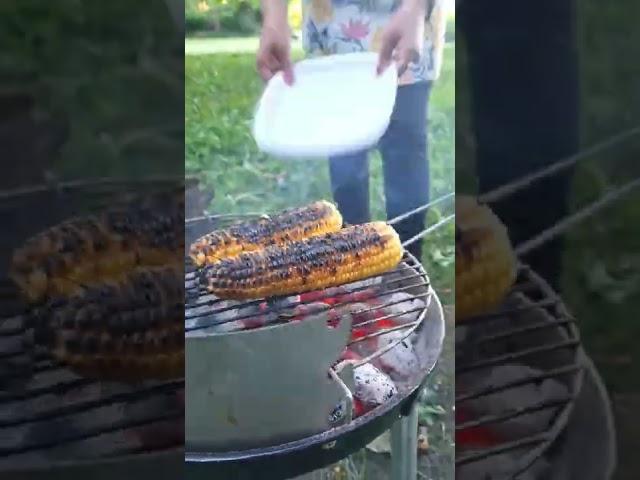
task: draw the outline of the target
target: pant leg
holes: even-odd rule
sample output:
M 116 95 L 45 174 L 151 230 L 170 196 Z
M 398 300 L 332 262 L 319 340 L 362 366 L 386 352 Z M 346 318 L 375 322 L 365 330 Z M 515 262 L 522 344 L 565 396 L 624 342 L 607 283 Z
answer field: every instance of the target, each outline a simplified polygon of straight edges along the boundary
M 579 93 L 574 4 L 572 0 L 524 0 L 520 2 L 505 0 L 488 0 L 481 2 L 463 2 L 458 13 L 458 19 L 468 51 L 468 64 L 470 79 L 472 120 L 476 142 L 476 162 L 480 192 L 486 192 L 574 153 L 579 147 L 578 97 Z M 566 215 L 572 171 L 568 170 L 535 184 L 493 205 L 495 212 L 508 227 L 513 242 L 517 245 L 552 225 Z M 561 269 L 563 241 L 555 239 L 523 259 L 557 288 Z
M 370 221 L 369 189 L 369 168 L 368 151 L 329 158 L 331 186 L 334 200 L 343 216 L 345 222 L 351 224 L 358 224 Z
M 429 168 L 427 154 L 427 113 L 431 82 L 421 82 L 412 85 L 400 86 L 397 92 L 396 101 L 390 124 L 379 145 L 383 161 L 384 181 L 387 215 L 389 219 L 425 204 L 429 201 Z M 425 229 L 425 214 L 421 213 L 408 218 L 395 226 L 403 242 Z M 408 248 L 420 260 L 422 242 L 417 241 Z

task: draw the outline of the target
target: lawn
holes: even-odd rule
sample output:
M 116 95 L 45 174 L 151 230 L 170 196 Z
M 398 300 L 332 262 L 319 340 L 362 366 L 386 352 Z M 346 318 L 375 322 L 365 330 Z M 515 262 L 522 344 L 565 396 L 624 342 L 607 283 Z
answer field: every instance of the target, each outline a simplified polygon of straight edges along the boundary
M 251 36 L 247 37 L 213 38 L 189 38 L 185 39 L 185 55 L 201 55 L 225 53 L 244 53 L 253 52 L 257 50 L 259 43 L 258 37 Z M 292 49 L 298 55 L 302 48 L 300 40 L 294 40 Z
M 184 125 L 180 114 L 183 107 L 183 62 L 180 50 L 182 41 L 162 2 L 81 2 L 64 0 L 57 2 L 4 2 L 3 18 L 8 22 L 0 32 L 4 46 L 2 60 L 3 75 L 1 81 L 3 91 L 24 91 L 36 97 L 40 109 L 52 115 L 63 117 L 68 125 L 68 137 L 58 157 L 39 158 L 37 165 L 63 179 L 103 176 L 143 176 L 153 174 L 169 174 L 182 175 L 182 164 Z
M 294 205 L 300 205 L 321 198 L 331 199 L 327 162 L 323 160 L 311 161 L 285 161 L 267 156 L 257 150 L 250 131 L 253 110 L 263 87 L 254 69 L 256 39 L 195 39 L 187 41 L 185 100 L 186 143 L 185 147 L 186 171 L 202 177 L 204 189 L 211 185 L 216 191 L 209 211 L 217 213 L 237 213 L 274 211 Z M 448 43 L 445 53 L 442 75 L 431 95 L 429 117 L 429 152 L 432 183 L 431 196 L 435 198 L 454 190 L 455 166 L 454 148 L 455 96 L 455 46 Z M 446 350 L 437 369 L 430 378 L 420 410 L 421 422 L 429 425 L 430 455 L 421 458 L 421 467 L 424 473 L 437 463 L 441 478 L 452 478 L 453 364 L 452 336 L 448 336 Z M 423 262 L 444 303 L 452 304 L 454 296 L 454 253 L 453 224 L 449 223 L 426 238 Z M 384 219 L 384 202 L 380 157 L 374 153 L 371 166 L 371 205 L 375 218 Z M 453 211 L 450 202 L 430 210 L 427 217 L 430 224 Z M 302 54 L 297 48 L 294 53 L 298 59 Z

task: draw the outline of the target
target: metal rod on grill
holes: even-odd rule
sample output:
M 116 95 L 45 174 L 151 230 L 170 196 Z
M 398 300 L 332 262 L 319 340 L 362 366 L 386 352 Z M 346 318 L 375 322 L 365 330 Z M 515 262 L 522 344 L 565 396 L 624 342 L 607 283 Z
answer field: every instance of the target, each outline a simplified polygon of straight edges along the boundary
M 250 319 L 258 315 L 266 315 L 272 313 L 283 313 L 281 309 L 276 307 L 269 306 L 261 312 L 234 316 L 228 319 L 220 319 L 204 324 L 191 327 L 185 328 L 185 332 L 191 332 L 225 324 L 233 321 L 246 320 Z M 200 314 L 196 314 L 189 316 L 185 316 L 185 320 L 192 320 L 239 308 L 235 305 L 230 307 L 226 307 Z M 395 289 L 385 291 L 376 295 L 380 298 L 406 290 L 407 286 L 402 286 Z M 332 306 L 335 308 L 345 306 L 353 303 L 352 299 L 346 301 L 338 302 Z M 410 276 L 390 280 L 386 285 L 398 283 L 411 278 Z M 287 306 L 287 310 L 307 303 L 308 302 L 293 302 Z M 360 291 L 364 291 L 370 287 L 364 286 L 352 290 L 348 293 L 356 293 Z M 241 305 L 241 309 L 251 304 L 258 305 L 264 301 L 260 300 Z M 315 300 L 321 300 L 331 298 L 333 294 L 325 294 Z M 411 285 L 408 287 L 418 287 L 424 285 L 429 285 L 423 281 L 422 283 Z M 355 312 L 359 314 L 364 312 Z
M 222 313 L 240 308 L 253 307 L 258 306 L 266 300 L 258 299 L 245 302 L 239 305 L 235 304 L 230 305 L 217 309 L 208 311 L 203 313 L 199 313 L 188 315 L 185 314 L 185 320 L 189 320 Z M 208 300 L 204 302 L 192 304 L 188 307 L 195 308 L 206 306 L 212 306 L 221 301 L 215 296 L 212 300 Z M 394 284 L 412 278 L 412 276 L 404 276 L 388 281 L 385 285 Z M 267 305 L 267 309 L 260 312 L 261 314 L 276 313 L 281 309 L 273 308 L 272 303 Z M 324 293 L 315 299 L 319 301 L 333 297 L 335 293 L 329 291 Z M 350 289 L 348 293 L 359 293 L 372 287 L 365 285 L 356 288 Z M 248 315 L 234 317 L 237 320 L 246 319 L 255 316 L 255 312 Z M 292 300 L 289 307 L 294 307 L 304 303 Z M 380 276 L 388 275 L 395 272 L 388 272 Z M 202 293 L 209 295 L 207 291 L 202 291 Z
M 196 217 L 186 220 L 187 224 L 205 220 L 216 220 L 214 219 L 227 220 L 253 218 L 259 218 L 266 219 L 270 218 L 270 214 L 252 212 L 254 213 L 245 213 L 239 214 L 235 213 L 223 214 L 215 214 Z M 389 225 L 393 225 L 444 201 L 456 195 L 453 191 L 416 208 L 386 221 Z
M 522 448 L 531 445 L 540 444 L 549 440 L 549 435 L 547 432 L 530 436 L 510 442 L 498 445 L 497 447 L 489 448 L 459 457 L 456 461 L 456 466 L 459 466 L 474 462 L 493 456 Z
M 248 217 L 254 218 L 267 219 L 271 217 L 267 214 L 263 213 L 249 213 L 237 214 L 232 213 L 228 214 L 215 214 L 196 217 L 191 218 L 186 220 L 185 223 L 187 224 L 205 220 L 222 220 L 245 219 Z
M 578 162 L 586 159 L 597 153 L 608 149 L 628 139 L 640 134 L 640 126 L 636 126 L 604 141 L 597 143 L 583 151 L 569 157 L 560 160 L 551 165 L 534 172 L 486 193 L 479 195 L 478 199 L 480 203 L 493 203 L 522 189 L 527 187 L 534 182 L 561 171 L 572 166 Z
M 539 247 L 556 236 L 565 232 L 571 227 L 583 220 L 594 214 L 611 203 L 621 198 L 640 186 L 640 177 L 634 180 L 629 182 L 623 186 L 611 191 L 592 203 L 573 214 L 565 218 L 551 227 L 545 230 L 533 238 L 526 241 L 514 249 L 517 255 L 522 256 Z
M 152 393 L 171 393 L 184 385 L 184 381 L 159 384 L 152 387 L 148 387 L 142 390 L 113 394 L 108 397 L 76 404 L 65 405 L 36 414 L 26 415 L 23 417 L 15 417 L 0 420 L 0 428 L 53 419 L 62 416 L 67 416 L 72 414 L 97 408 L 101 406 L 138 400 L 148 396 Z
M 190 314 L 190 315 L 185 314 L 185 320 L 192 320 L 203 317 L 218 314 L 238 308 L 244 308 L 252 306 L 257 306 L 265 300 L 255 300 L 239 305 L 232 305 L 201 313 Z M 220 325 L 234 321 L 249 319 L 256 316 L 256 313 L 252 312 L 251 313 L 237 316 L 227 319 L 219 319 L 200 325 L 189 327 L 185 329 L 186 333 Z M 386 286 L 393 284 L 400 284 L 404 281 L 413 278 L 414 274 L 399 276 L 396 270 L 381 275 L 381 277 L 392 275 L 396 275 L 396 277 L 386 282 Z M 389 295 L 406 289 L 406 286 L 400 286 L 395 289 L 387 290 L 379 294 L 380 297 Z M 271 313 L 277 313 L 281 310 L 270 305 L 265 309 L 257 314 L 264 315 Z M 209 301 L 192 305 L 193 308 L 210 305 L 210 307 L 220 300 L 215 299 Z M 367 290 L 372 286 L 364 285 L 353 289 L 349 289 L 348 293 L 355 293 Z M 315 300 L 319 301 L 329 298 L 336 294 L 329 292 L 325 292 Z M 299 305 L 304 304 L 298 300 L 287 306 L 292 308 Z M 350 300 L 345 302 L 340 302 L 335 305 L 337 307 L 351 303 Z M 425 281 L 416 286 L 430 284 L 426 278 Z
M 134 428 L 147 426 L 151 424 L 169 420 L 179 420 L 184 414 L 177 412 L 167 412 L 160 414 L 149 415 L 144 418 L 137 420 L 125 420 L 98 427 L 87 432 L 66 435 L 64 439 L 46 440 L 27 445 L 7 448 L 0 448 L 0 456 L 4 456 L 15 455 L 36 450 L 42 450 L 88 439 L 102 435 L 115 432 L 134 429 Z
M 575 322 L 575 318 L 565 318 L 559 317 L 557 321 L 552 323 L 547 321 L 544 321 L 521 327 L 517 327 L 494 334 L 482 336 L 473 340 L 469 340 L 466 345 L 471 346 L 476 346 L 524 334 L 526 334 L 541 330 L 552 329 Z
M 562 349 L 571 349 L 578 348 L 580 344 L 579 340 L 574 339 L 556 342 L 552 344 L 522 350 L 516 353 L 510 353 L 494 357 L 486 360 L 480 361 L 467 365 L 456 366 L 456 371 L 459 373 L 464 373 L 475 370 L 506 364 L 510 362 L 534 355 L 546 353 Z
M 407 218 L 423 211 L 431 207 L 440 203 L 449 198 L 453 197 L 456 193 L 451 192 L 423 205 L 398 216 L 388 220 L 387 222 L 389 225 L 393 225 Z
M 421 306 L 409 310 L 405 310 L 401 313 L 393 313 L 374 318 L 374 319 L 361 322 L 356 325 L 357 327 L 361 327 L 375 324 L 380 321 L 388 320 L 405 315 L 411 313 L 416 313 L 421 311 L 425 308 Z M 401 329 L 405 327 L 410 324 L 403 324 L 392 328 L 380 330 L 372 334 L 358 338 L 350 343 L 355 343 L 387 333 L 391 331 Z M 357 314 L 363 313 L 362 311 L 358 311 L 354 313 Z M 404 303 L 407 300 L 403 300 Z
M 150 183 L 183 182 L 190 180 L 190 177 L 165 176 L 152 176 L 138 179 L 131 179 L 111 177 L 105 177 L 94 179 L 90 179 L 76 180 L 64 182 L 55 182 L 24 187 L 16 189 L 0 191 L 0 200 L 49 191 L 58 191 L 83 187 L 91 187 L 129 185 L 146 184 Z
M 491 321 L 506 315 L 526 312 L 531 310 L 534 308 L 544 308 L 553 306 L 558 304 L 560 301 L 559 297 L 554 297 L 538 301 L 528 305 L 511 308 L 507 310 L 501 310 L 456 320 L 458 325 L 469 324 L 474 324 Z
M 461 423 L 457 423 L 455 427 L 456 431 L 460 431 L 471 428 L 492 424 L 504 422 L 523 415 L 560 406 L 572 401 L 575 399 L 573 396 L 569 395 L 561 398 L 547 400 L 536 404 L 518 408 L 513 408 L 505 413 L 497 414 L 489 414 L 473 420 Z
M 404 330 L 410 328 L 417 327 L 420 323 L 420 321 L 415 321 L 408 324 L 397 325 L 397 326 L 381 329 L 375 332 L 358 338 L 350 341 L 347 345 L 351 345 L 374 338 L 382 336 L 392 332 Z M 423 309 L 421 308 L 408 311 L 405 313 L 415 313 Z M 400 343 L 400 341 L 397 342 Z M 378 354 L 378 352 L 375 353 Z
M 383 330 L 371 335 L 370 338 L 406 328 L 407 330 L 402 337 L 380 349 L 366 357 L 363 358 L 358 361 L 354 362 L 354 367 L 358 367 L 370 362 L 374 359 L 383 355 L 394 348 L 409 337 L 420 325 L 424 316 L 422 314 L 420 319 L 407 325 L 403 325 L 402 328 L 395 327 Z M 354 342 L 350 342 L 349 344 L 356 343 Z
M 524 385 L 542 382 L 544 380 L 571 374 L 583 369 L 583 365 L 571 365 L 567 367 L 562 367 L 546 372 L 522 377 L 512 381 L 497 385 L 490 385 L 484 388 L 476 390 L 470 393 L 460 394 L 455 397 L 455 402 L 460 403 L 472 400 Z
M 366 313 L 396 305 L 407 302 L 408 300 L 403 298 L 403 299 L 393 301 L 379 306 L 375 306 L 357 311 L 358 314 Z M 430 292 L 426 292 L 426 293 L 412 296 L 412 299 L 417 299 L 429 297 L 433 294 Z M 377 318 L 376 319 L 364 322 L 359 323 L 358 326 L 365 325 L 371 323 L 373 323 L 385 317 Z M 418 284 L 409 286 L 405 288 L 410 288 L 417 287 L 423 285 L 422 283 Z
M 452 214 L 442 219 L 438 222 L 428 227 L 424 230 L 404 242 L 403 242 L 402 246 L 405 247 L 422 238 L 455 218 L 455 214 Z

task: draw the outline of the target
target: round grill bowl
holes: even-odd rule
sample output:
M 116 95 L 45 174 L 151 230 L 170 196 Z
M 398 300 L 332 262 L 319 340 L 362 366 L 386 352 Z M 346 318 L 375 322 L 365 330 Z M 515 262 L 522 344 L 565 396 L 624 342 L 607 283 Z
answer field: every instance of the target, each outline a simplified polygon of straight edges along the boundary
M 403 273 L 410 271 L 412 275 L 407 275 L 407 285 L 415 285 L 415 279 L 425 279 L 423 286 L 406 290 L 415 295 L 423 293 L 426 288 L 431 295 L 431 301 L 421 317 L 420 324 L 412 334 L 420 360 L 419 368 L 413 374 L 409 385 L 384 404 L 344 425 L 288 442 L 283 442 L 257 448 L 237 448 L 232 451 L 194 451 L 187 448 L 185 455 L 187 478 L 202 479 L 206 478 L 261 479 L 285 479 L 327 466 L 340 460 L 362 448 L 389 428 L 403 415 L 408 413 L 427 377 L 434 367 L 441 352 L 444 335 L 444 317 L 441 303 L 429 284 L 427 275 L 420 263 L 410 253 L 406 253 L 400 269 Z M 204 233 L 220 227 L 219 218 L 199 218 L 186 221 L 187 245 Z M 255 399 L 256 408 L 260 409 L 260 399 Z M 189 337 L 187 337 L 187 351 L 189 348 Z M 241 332 L 250 335 L 251 331 Z

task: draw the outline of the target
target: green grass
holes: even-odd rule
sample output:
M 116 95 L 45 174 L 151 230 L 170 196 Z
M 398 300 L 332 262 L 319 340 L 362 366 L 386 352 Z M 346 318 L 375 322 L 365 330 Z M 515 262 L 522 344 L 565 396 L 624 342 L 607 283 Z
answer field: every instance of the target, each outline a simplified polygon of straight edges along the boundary
M 210 54 L 256 51 L 259 41 L 258 37 L 250 37 L 213 38 L 189 38 L 185 39 L 185 55 Z
M 245 37 L 213 38 L 189 38 L 185 39 L 185 55 L 199 55 L 228 53 L 246 53 L 255 52 L 259 44 L 259 38 L 254 36 L 249 36 Z M 299 40 L 294 40 L 292 48 L 297 55 L 301 50 L 301 44 Z
M 50 114 L 63 116 L 69 123 L 69 136 L 58 157 L 42 159 L 43 166 L 60 178 L 74 178 L 91 176 L 142 176 L 160 172 L 182 175 L 181 159 L 184 124 L 176 114 L 183 108 L 183 64 L 180 53 L 181 40 L 163 2 L 109 2 L 102 4 L 86 1 L 62 0 L 58 2 L 14 2 L 3 5 L 3 13 L 8 22 L 0 33 L 4 48 L 1 62 L 4 74 L 1 81 L 3 89 L 24 91 L 34 96 L 39 109 Z

